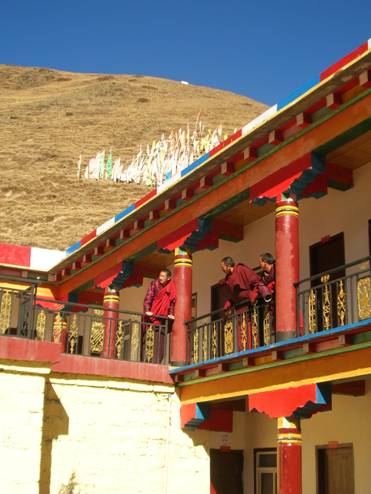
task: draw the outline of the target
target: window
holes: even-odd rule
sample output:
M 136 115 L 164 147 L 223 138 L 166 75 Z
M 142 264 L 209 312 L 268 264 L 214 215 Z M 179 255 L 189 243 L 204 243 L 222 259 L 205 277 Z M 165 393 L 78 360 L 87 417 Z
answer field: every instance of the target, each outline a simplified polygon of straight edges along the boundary
M 255 494 L 277 494 L 277 456 L 276 449 L 272 448 L 273 449 L 255 449 L 254 452 L 255 476 Z

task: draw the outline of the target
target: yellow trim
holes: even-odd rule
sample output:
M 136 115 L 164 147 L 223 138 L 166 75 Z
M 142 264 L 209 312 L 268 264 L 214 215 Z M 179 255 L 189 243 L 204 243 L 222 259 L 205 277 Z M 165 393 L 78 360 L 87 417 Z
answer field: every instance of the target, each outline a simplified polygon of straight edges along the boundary
M 285 440 L 301 440 L 302 436 L 300 433 L 281 433 L 279 434 L 278 435 L 278 441 Z
M 190 262 L 185 262 L 181 261 L 179 262 L 175 261 L 174 266 L 181 266 L 192 267 L 192 262 L 188 263 Z
M 276 213 L 276 217 L 284 216 L 288 216 L 290 215 L 295 216 L 299 216 L 299 214 L 295 212 L 292 212 L 288 211 L 286 212 L 282 212 Z
M 300 440 L 278 440 L 277 442 L 280 444 L 289 444 L 298 445 L 302 445 L 302 441 Z
M 288 205 L 283 205 L 285 206 L 280 206 L 275 209 L 276 213 L 278 212 L 285 211 L 294 211 L 298 212 L 299 210 L 298 206 Z
M 294 419 L 293 417 L 287 418 L 289 417 L 281 417 L 277 419 L 278 430 L 279 429 L 297 429 L 299 426 L 300 420 L 298 419 Z
M 31 286 L 32 285 L 28 285 L 20 283 L 20 284 L 4 282 L 0 282 L 0 288 L 9 289 L 25 290 Z
M 103 301 L 106 302 L 111 301 L 118 302 L 119 300 L 119 296 L 111 295 L 106 295 L 105 297 L 104 295 Z

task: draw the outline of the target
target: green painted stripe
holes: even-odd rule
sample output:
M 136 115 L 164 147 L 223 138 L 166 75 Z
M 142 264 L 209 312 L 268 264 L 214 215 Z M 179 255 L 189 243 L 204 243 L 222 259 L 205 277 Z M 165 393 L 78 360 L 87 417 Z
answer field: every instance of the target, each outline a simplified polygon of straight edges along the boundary
M 344 347 L 330 350 L 316 354 L 303 355 L 286 361 L 279 361 L 254 367 L 247 367 L 242 369 L 230 371 L 228 373 L 224 373 L 192 380 L 186 382 L 178 383 L 177 386 L 182 387 L 221 379 L 237 375 L 241 375 L 266 369 L 299 363 L 303 361 L 308 361 L 317 360 L 327 356 L 332 356 L 350 352 L 371 347 L 371 340 L 370 342 L 357 344 L 349 347 Z
M 333 151 L 339 147 L 351 141 L 365 133 L 371 129 L 371 117 L 369 118 L 330 141 L 316 150 L 316 154 L 322 155 L 323 156 Z

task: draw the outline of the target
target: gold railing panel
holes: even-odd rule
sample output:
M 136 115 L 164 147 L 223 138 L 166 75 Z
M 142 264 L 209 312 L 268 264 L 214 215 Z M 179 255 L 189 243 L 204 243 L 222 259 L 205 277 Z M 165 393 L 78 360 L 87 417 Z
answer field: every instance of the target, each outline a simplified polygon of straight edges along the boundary
M 45 337 L 46 317 L 45 311 L 44 310 L 40 310 L 37 315 L 36 324 L 36 339 L 44 341 Z
M 366 319 L 371 318 L 371 277 L 367 276 L 358 280 L 357 285 L 357 302 L 359 319 L 363 320 Z
M 317 330 L 317 322 L 316 301 L 316 293 L 314 289 L 311 289 L 310 292 L 309 297 L 308 318 L 308 324 L 309 332 L 314 334 Z
M 266 313 L 264 317 L 263 324 L 264 345 L 269 345 L 271 342 L 271 315 L 269 311 L 270 310 L 266 310 Z
M 212 355 L 213 358 L 216 358 L 217 354 L 217 332 L 216 323 L 214 320 L 212 328 L 212 343 L 211 347 Z
M 99 353 L 103 352 L 104 345 L 104 341 L 105 325 L 103 319 L 99 320 L 92 321 L 90 336 L 90 351 L 93 353 Z M 104 311 L 100 309 L 95 309 L 94 314 L 99 317 L 103 316 Z
M 241 342 L 242 350 L 246 350 L 247 349 L 247 345 L 248 339 L 247 329 L 246 312 L 243 312 L 242 316 L 241 329 Z
M 233 353 L 233 322 L 231 321 L 227 321 L 224 326 L 224 353 L 227 354 Z
M 116 356 L 118 359 L 122 356 L 121 355 L 123 348 L 124 327 L 124 321 L 120 320 L 118 323 L 118 325 L 116 333 L 116 340 L 115 344 L 116 348 Z
M 203 359 L 204 361 L 208 359 L 208 337 L 207 330 L 208 328 L 206 324 L 203 329 L 202 342 L 202 351 Z
M 57 312 L 54 317 L 53 322 L 53 341 L 56 343 L 60 343 L 61 339 L 62 332 L 64 328 L 64 323 L 63 318 L 60 312 Z
M 257 348 L 258 344 L 259 331 L 258 326 L 258 313 L 256 305 L 254 305 L 251 317 L 251 324 L 252 340 L 252 344 L 253 348 Z
M 5 334 L 5 332 L 9 329 L 10 325 L 11 318 L 12 300 L 11 295 L 9 291 L 5 290 L 3 293 L 1 300 L 0 309 L 0 334 Z
M 323 330 L 327 330 L 331 328 L 331 310 L 330 295 L 330 291 L 328 283 L 330 277 L 329 275 L 325 275 L 321 277 L 321 281 L 324 285 L 323 284 L 322 301 L 322 314 Z
M 75 353 L 76 345 L 77 347 L 78 333 L 77 314 L 73 314 L 71 322 L 69 329 L 68 338 L 70 352 L 71 354 Z
M 154 339 L 155 337 L 153 325 L 151 324 L 148 328 L 146 332 L 145 356 L 145 359 L 147 363 L 153 362 L 154 352 Z
M 141 326 L 139 322 L 132 322 L 131 325 L 130 347 L 130 359 L 135 361 L 139 359 L 140 345 L 140 336 Z
M 346 302 L 346 294 L 344 288 L 344 284 L 343 280 L 341 280 L 337 283 L 338 287 L 337 304 L 337 309 L 338 323 L 340 326 L 344 326 L 346 322 L 346 309 L 347 311 Z
M 198 363 L 199 361 L 199 330 L 197 327 L 194 331 L 193 336 L 193 363 Z

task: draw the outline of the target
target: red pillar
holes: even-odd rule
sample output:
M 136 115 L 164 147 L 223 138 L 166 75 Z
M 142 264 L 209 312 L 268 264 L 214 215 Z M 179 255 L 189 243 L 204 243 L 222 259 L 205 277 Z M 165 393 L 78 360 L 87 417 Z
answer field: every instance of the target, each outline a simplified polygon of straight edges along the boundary
M 103 351 L 101 356 L 105 358 L 115 358 L 116 354 L 115 342 L 116 340 L 116 334 L 118 323 L 118 318 L 119 314 L 116 312 L 119 308 L 119 292 L 115 290 L 111 290 L 109 287 L 105 288 L 103 302 L 103 314 L 105 327 L 104 338 L 104 342 Z
M 297 317 L 296 300 L 296 291 L 294 285 L 299 279 L 299 210 L 296 202 L 293 199 L 289 198 L 278 203 L 276 210 L 276 235 L 275 239 L 276 263 L 276 333 L 278 341 L 288 339 L 296 336 Z
M 278 494 L 302 494 L 302 442 L 300 424 L 300 419 L 290 418 L 278 418 L 278 449 L 277 453 L 278 461 Z
M 187 354 L 186 342 L 187 340 L 187 331 L 185 321 L 190 320 L 192 312 L 192 259 L 189 253 L 181 249 L 177 248 L 175 252 L 174 268 L 173 277 L 176 288 L 175 318 L 171 335 L 171 339 L 170 360 L 173 365 L 181 365 L 186 362 Z

